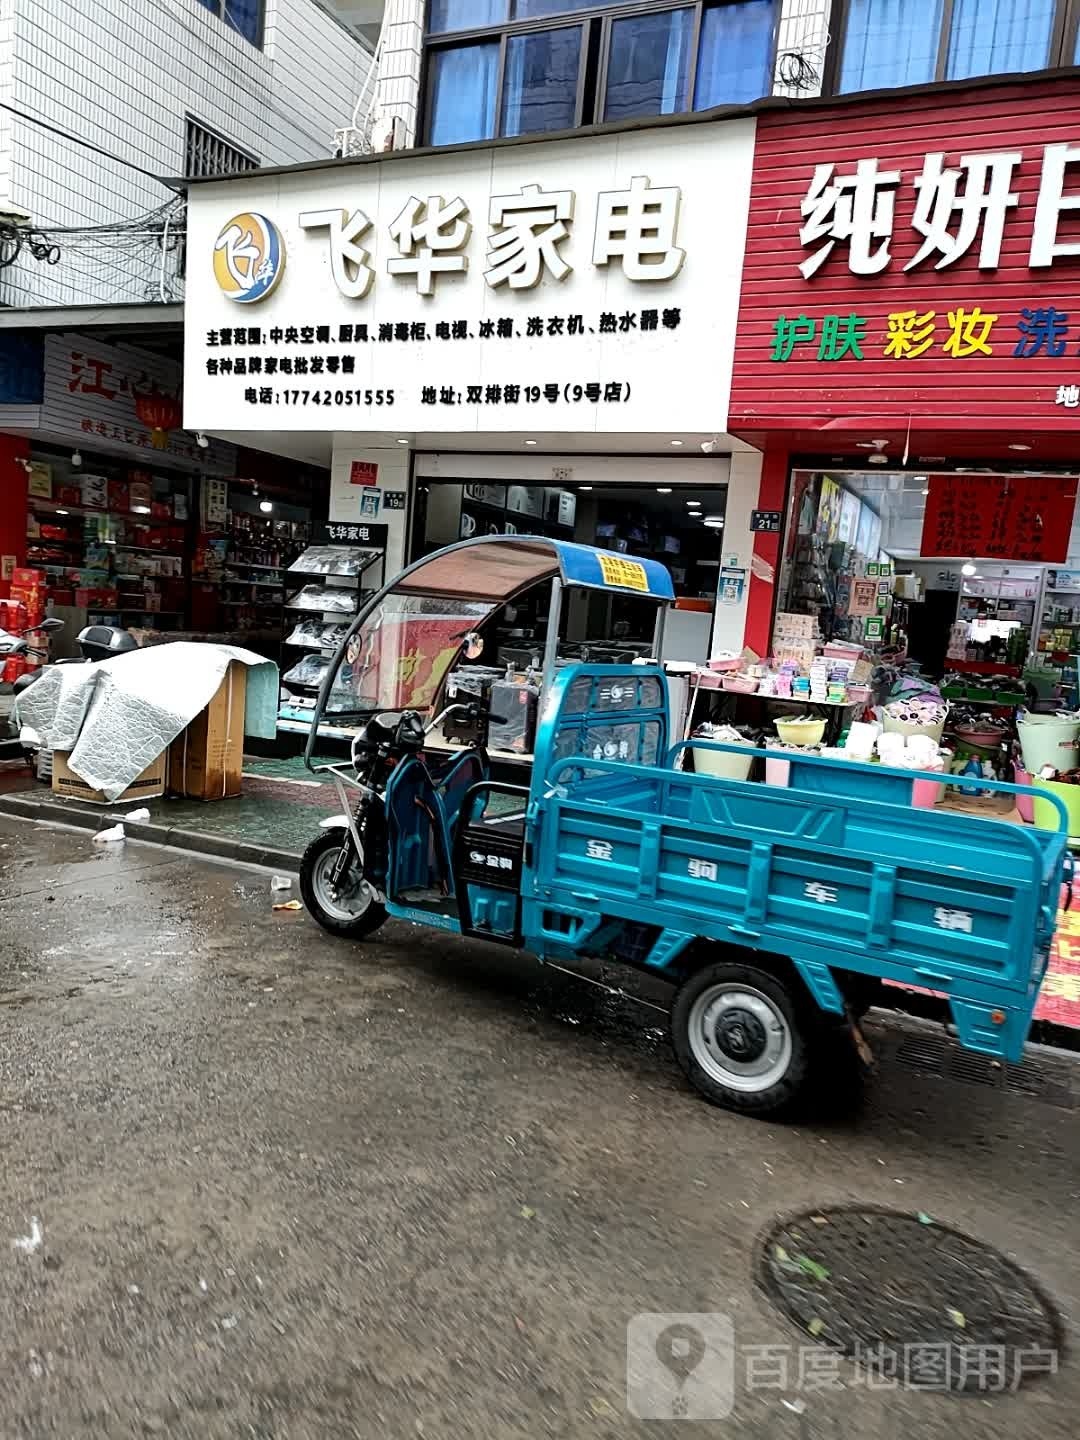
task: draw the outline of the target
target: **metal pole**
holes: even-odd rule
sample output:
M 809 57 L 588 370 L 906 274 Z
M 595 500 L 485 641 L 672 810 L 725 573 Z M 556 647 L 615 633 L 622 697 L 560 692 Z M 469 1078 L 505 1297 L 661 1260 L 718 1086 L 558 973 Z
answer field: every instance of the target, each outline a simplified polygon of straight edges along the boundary
M 654 627 L 653 646 L 653 657 L 657 664 L 662 664 L 662 653 L 667 606 L 660 603 L 657 607 L 657 614 Z
M 561 579 L 557 577 L 552 580 L 551 602 L 545 642 L 542 682 L 545 692 L 554 679 L 556 666 L 562 605 L 563 587 Z

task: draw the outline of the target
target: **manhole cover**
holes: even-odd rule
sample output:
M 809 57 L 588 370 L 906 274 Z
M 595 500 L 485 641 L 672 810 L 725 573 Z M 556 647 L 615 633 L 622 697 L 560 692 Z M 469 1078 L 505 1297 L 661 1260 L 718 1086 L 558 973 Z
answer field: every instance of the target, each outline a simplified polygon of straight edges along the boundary
M 915 1389 L 983 1393 L 1014 1389 L 1030 1378 L 1057 1372 L 1062 1338 L 1056 1313 L 1036 1284 L 1002 1254 L 927 1217 L 876 1209 L 843 1208 L 808 1212 L 778 1224 L 762 1241 L 759 1278 L 772 1301 L 816 1342 L 840 1350 L 884 1380 Z

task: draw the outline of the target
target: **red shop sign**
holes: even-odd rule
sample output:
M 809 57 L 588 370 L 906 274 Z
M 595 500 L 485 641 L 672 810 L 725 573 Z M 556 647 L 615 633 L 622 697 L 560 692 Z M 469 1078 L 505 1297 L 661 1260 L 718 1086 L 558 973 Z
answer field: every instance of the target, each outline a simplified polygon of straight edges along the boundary
M 378 472 L 378 463 L 359 461 L 351 462 L 349 481 L 350 485 L 372 487 L 377 484 Z
M 860 432 L 860 440 L 887 434 L 965 431 L 1008 437 L 1028 431 L 1076 432 L 1080 406 L 1080 79 L 1072 77 L 764 113 L 759 117 L 728 427 L 740 434 L 780 430 Z
M 938 474 L 929 476 L 929 492 L 924 516 L 920 553 L 924 557 L 973 557 L 1061 564 L 1067 557 L 1078 480 L 1060 476 L 1015 476 L 960 474 Z

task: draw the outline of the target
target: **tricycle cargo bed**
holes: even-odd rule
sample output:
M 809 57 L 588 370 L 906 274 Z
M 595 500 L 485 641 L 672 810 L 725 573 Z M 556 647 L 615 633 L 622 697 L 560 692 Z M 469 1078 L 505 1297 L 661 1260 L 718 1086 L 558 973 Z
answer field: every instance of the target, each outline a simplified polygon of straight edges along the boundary
M 839 792 L 844 778 L 838 773 L 835 792 L 786 789 L 647 766 L 593 761 L 553 766 L 543 809 L 533 895 L 551 910 L 581 911 L 582 906 L 689 934 L 793 957 L 808 979 L 818 966 L 854 971 L 994 1004 L 1003 990 L 1014 992 L 1012 1005 L 1036 993 L 1055 923 L 1064 835 L 955 813 L 940 813 Z

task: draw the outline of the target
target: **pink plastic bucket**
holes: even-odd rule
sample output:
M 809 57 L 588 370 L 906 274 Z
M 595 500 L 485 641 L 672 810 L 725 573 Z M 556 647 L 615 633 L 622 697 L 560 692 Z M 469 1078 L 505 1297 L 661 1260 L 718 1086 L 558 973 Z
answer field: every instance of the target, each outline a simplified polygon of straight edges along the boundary
M 933 808 L 944 795 L 945 786 L 941 782 L 929 780 L 913 780 L 912 785 L 912 806 L 919 808 Z
M 1016 808 L 1024 823 L 1034 824 L 1034 797 L 1030 795 L 1015 795 Z M 1023 785 L 1033 785 L 1033 780 L 1029 773 L 1017 765 L 1014 772 L 1016 784 Z
M 790 774 L 790 761 L 766 758 L 765 765 L 765 780 L 768 785 L 780 787 L 788 787 Z

